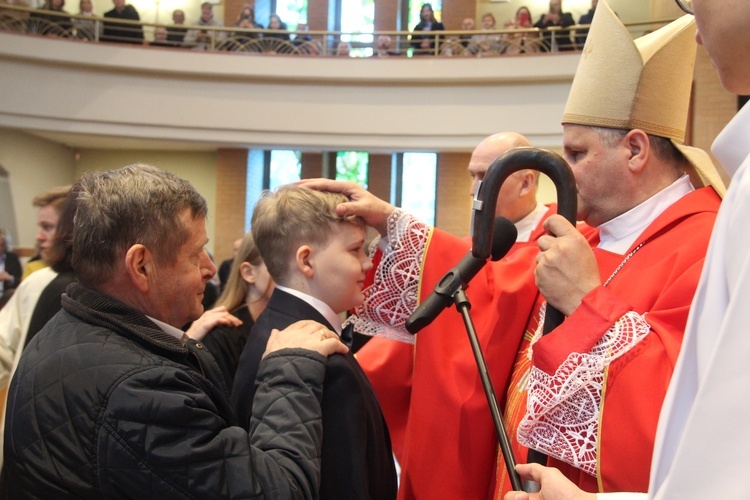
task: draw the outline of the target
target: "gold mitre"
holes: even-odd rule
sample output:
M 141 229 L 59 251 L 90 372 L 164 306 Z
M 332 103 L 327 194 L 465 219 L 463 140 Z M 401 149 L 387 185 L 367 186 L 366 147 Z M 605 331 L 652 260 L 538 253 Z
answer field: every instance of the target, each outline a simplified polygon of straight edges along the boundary
M 670 139 L 694 167 L 703 185 L 710 185 L 723 197 L 726 188 L 715 166 L 705 151 L 684 145 L 696 50 L 694 17 L 686 15 L 655 31 L 635 40 L 607 3 L 602 0 L 596 10 L 574 79 L 561 123 L 623 129 L 640 129 L 650 134 Z

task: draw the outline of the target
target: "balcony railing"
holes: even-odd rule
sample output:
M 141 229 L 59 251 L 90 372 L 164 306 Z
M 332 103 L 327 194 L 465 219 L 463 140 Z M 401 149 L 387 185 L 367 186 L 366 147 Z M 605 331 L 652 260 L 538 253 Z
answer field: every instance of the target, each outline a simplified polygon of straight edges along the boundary
M 432 56 L 453 57 L 486 57 L 572 51 L 582 50 L 588 25 L 576 25 L 569 28 L 484 30 L 423 32 L 381 31 L 370 33 L 353 33 L 337 31 L 289 31 L 182 25 L 168 25 L 93 17 L 0 4 L 0 31 L 64 38 L 86 42 L 108 42 L 192 50 L 223 51 L 256 54 L 315 56 L 394 57 Z M 659 19 L 627 24 L 628 28 L 636 37 L 667 23 L 672 19 Z

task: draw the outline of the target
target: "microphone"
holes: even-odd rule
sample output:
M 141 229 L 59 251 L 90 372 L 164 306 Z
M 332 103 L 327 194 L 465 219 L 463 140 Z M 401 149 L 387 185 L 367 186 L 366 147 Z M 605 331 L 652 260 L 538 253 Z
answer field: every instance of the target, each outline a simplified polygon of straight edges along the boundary
M 486 264 L 487 260 L 475 258 L 470 250 L 455 267 L 451 268 L 437 284 L 434 290 L 417 308 L 406 321 L 405 326 L 408 332 L 415 334 L 428 325 L 446 308 L 452 304 L 454 292 L 467 287 L 469 282 Z M 517 233 L 516 227 L 506 217 L 496 217 L 493 230 L 491 260 L 496 261 L 503 257 L 511 248 L 516 241 Z

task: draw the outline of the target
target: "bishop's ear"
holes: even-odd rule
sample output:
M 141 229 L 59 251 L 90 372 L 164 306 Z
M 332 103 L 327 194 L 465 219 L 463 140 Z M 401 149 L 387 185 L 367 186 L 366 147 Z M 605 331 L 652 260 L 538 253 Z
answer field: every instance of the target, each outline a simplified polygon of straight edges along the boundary
M 631 171 L 641 171 L 646 164 L 651 153 L 651 147 L 650 140 L 646 132 L 639 129 L 632 129 L 626 136 L 624 140 L 629 150 L 629 167 Z

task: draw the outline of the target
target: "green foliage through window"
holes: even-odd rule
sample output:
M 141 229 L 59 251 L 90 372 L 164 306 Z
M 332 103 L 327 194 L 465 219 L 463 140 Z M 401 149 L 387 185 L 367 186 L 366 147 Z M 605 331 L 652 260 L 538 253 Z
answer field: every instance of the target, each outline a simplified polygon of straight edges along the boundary
M 276 5 L 276 12 L 287 25 L 287 28 L 291 31 L 296 30 L 299 23 L 307 23 L 308 13 L 308 0 L 277 0 Z
M 338 152 L 336 156 L 336 180 L 351 181 L 363 186 L 366 190 L 367 186 L 369 154 L 365 152 Z

